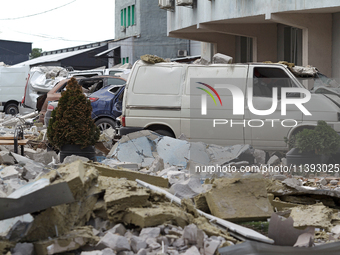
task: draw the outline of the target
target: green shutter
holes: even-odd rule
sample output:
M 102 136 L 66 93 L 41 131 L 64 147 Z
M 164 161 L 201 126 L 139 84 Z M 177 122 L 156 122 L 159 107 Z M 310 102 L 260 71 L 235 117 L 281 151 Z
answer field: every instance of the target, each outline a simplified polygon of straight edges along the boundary
M 124 27 L 126 27 L 126 8 L 124 8 Z
M 126 58 L 126 63 L 129 63 L 129 57 Z
M 123 19 L 124 21 L 123 10 L 122 8 L 121 13 L 121 26 L 125 25 L 124 24 Z
M 129 5 L 128 10 L 128 25 L 129 27 L 131 25 L 130 20 L 131 22 L 130 18 L 131 20 L 130 12 L 131 14 L 131 9 Z
M 135 25 L 135 5 L 133 5 L 131 6 L 132 18 L 132 25 Z
M 125 58 L 123 58 L 123 66 L 125 63 Z

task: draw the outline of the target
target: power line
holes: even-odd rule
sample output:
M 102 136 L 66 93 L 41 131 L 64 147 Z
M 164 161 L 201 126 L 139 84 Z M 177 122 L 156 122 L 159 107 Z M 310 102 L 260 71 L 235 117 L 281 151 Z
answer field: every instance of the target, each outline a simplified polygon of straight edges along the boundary
M 1 20 L 14 20 L 30 17 L 39 15 L 44 14 L 48 12 L 50 12 L 57 9 L 61 8 L 70 4 L 76 1 L 76 0 L 73 1 L 58 7 L 56 7 L 52 9 L 42 12 L 34 14 L 23 16 L 19 17 L 11 18 L 0 19 Z

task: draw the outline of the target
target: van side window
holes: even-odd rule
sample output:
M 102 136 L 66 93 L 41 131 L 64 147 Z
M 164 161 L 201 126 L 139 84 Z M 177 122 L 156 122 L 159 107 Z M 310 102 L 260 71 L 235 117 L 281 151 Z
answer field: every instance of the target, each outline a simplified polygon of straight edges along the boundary
M 281 95 L 281 88 L 286 87 L 292 87 L 292 85 L 290 77 L 283 70 L 279 68 L 265 67 L 255 67 L 254 69 L 253 80 L 253 96 L 256 97 L 272 97 L 272 91 L 275 86 L 278 90 L 278 96 L 280 99 Z

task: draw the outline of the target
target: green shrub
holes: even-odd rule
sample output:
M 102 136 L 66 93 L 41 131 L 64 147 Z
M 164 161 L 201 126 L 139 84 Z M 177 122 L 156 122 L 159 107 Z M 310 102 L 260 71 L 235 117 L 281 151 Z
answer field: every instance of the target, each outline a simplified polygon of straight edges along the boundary
M 62 93 L 62 95 L 59 101 L 58 106 L 52 113 L 47 130 L 47 136 L 51 145 L 60 149 L 63 145 L 70 144 L 75 145 L 79 145 L 83 148 L 95 144 L 98 140 L 101 133 L 91 117 L 92 108 L 91 103 L 82 92 L 82 89 L 75 78 L 71 78 L 67 84 L 66 91 Z
M 333 128 L 328 125 L 325 121 L 318 121 L 317 126 L 313 129 L 304 129 L 289 139 L 285 138 L 285 142 L 291 147 L 289 148 L 294 147 L 299 149 L 300 153 L 305 152 L 312 152 L 316 154 L 321 154 L 328 155 L 333 154 L 337 152 L 340 146 L 340 137 Z

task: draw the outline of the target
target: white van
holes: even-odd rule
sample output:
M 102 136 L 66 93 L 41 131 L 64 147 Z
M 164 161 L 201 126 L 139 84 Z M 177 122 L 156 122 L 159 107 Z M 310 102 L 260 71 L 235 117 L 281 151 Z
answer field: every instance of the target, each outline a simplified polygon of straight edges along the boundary
M 287 146 L 283 137 L 288 137 L 306 127 L 316 126 L 318 120 L 324 120 L 333 127 L 336 132 L 340 133 L 340 97 L 336 95 L 310 94 L 285 65 L 277 64 L 223 64 L 201 65 L 174 63 L 168 63 L 148 64 L 142 61 L 137 61 L 133 67 L 126 85 L 123 103 L 121 135 L 144 129 L 152 130 L 164 135 L 179 137 L 182 133 L 191 141 L 200 141 L 210 144 L 224 145 L 249 144 L 256 148 L 271 150 L 286 150 Z M 277 90 L 277 106 L 273 108 L 273 91 Z M 235 86 L 234 92 L 223 87 L 227 84 Z M 268 110 L 266 115 L 261 115 L 257 112 L 264 110 Z M 266 85 L 260 78 L 265 77 Z
M 25 87 L 29 71 L 29 66 L 13 67 L 8 67 L 0 66 L 0 111 L 4 111 L 6 114 L 10 114 L 15 115 L 19 113 L 18 106 L 19 102 L 21 102 L 22 97 L 24 94 Z

